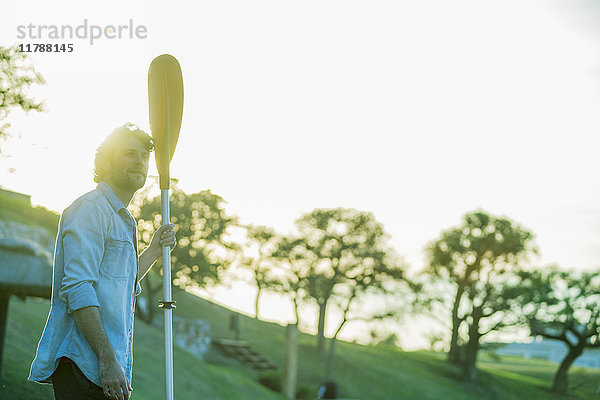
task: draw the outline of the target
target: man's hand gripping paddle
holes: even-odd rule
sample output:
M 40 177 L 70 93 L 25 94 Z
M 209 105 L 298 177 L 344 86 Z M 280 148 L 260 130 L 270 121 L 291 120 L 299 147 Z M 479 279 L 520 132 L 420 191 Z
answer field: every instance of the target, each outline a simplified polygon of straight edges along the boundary
M 183 109 L 183 81 L 180 65 L 172 55 L 164 54 L 155 58 L 150 65 L 148 76 L 149 113 L 151 131 L 155 142 L 155 158 L 160 178 L 161 198 L 161 225 L 170 223 L 169 198 L 170 178 L 169 167 L 178 139 L 181 125 Z M 165 340 L 166 400 L 173 400 L 172 310 L 175 306 L 171 298 L 171 266 L 170 249 L 167 245 L 162 248 L 163 272 L 163 288 L 164 300 L 160 302 L 159 307 L 164 309 L 165 313 L 164 325 L 165 333 Z

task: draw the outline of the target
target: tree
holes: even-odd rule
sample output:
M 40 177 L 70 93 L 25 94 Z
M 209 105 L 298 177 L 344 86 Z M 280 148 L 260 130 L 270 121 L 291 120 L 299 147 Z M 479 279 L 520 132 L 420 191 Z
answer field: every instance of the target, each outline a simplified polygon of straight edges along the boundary
M 270 278 L 270 273 L 274 267 L 272 262 L 273 254 L 277 246 L 278 237 L 273 229 L 263 226 L 248 225 L 246 228 L 246 250 L 255 252 L 255 256 L 242 256 L 241 265 L 249 270 L 252 275 L 252 280 L 257 288 L 257 292 L 255 300 L 255 318 L 259 319 L 259 303 L 261 291 L 269 287 L 276 285 L 275 281 Z
M 300 318 L 299 309 L 300 303 L 308 298 L 305 287 L 308 283 L 308 275 L 310 272 L 310 263 L 305 256 L 306 250 L 306 245 L 303 239 L 290 236 L 283 236 L 278 240 L 272 256 L 276 266 L 274 273 L 279 272 L 279 275 L 272 275 L 270 282 L 270 287 L 275 291 L 288 297 L 292 303 L 295 317 L 295 325 L 300 326 Z
M 525 319 L 530 328 L 531 335 L 538 335 L 551 339 L 558 340 L 566 344 L 568 351 L 561 363 L 553 379 L 552 391 L 561 394 L 566 393 L 568 388 L 568 371 L 573 362 L 581 355 L 586 348 L 600 348 L 600 274 L 593 272 L 575 272 L 561 271 L 554 267 L 541 270 L 521 272 L 523 292 L 524 313 Z
M 465 379 L 472 381 L 476 379 L 476 361 L 480 339 L 485 335 L 506 326 L 510 323 L 508 318 L 517 307 L 515 279 L 513 272 L 532 253 L 536 251 L 532 243 L 533 235 L 529 232 L 507 219 L 491 216 L 482 211 L 477 211 L 465 215 L 462 225 L 442 232 L 441 236 L 427 247 L 428 265 L 426 272 L 430 274 L 434 280 L 449 283 L 453 288 L 453 295 L 451 315 L 451 339 L 448 360 L 462 365 Z M 464 348 L 460 347 L 460 331 L 464 324 L 467 338 Z M 487 326 L 487 330 L 481 331 L 482 323 Z M 441 302 L 446 299 L 438 298 Z
M 334 339 L 349 319 L 349 314 L 355 301 L 369 291 L 384 290 L 385 282 L 404 279 L 404 269 L 402 264 L 395 258 L 387 244 L 387 237 L 382 226 L 371 213 L 359 211 L 352 209 L 336 208 L 334 209 L 317 209 L 300 217 L 296 222 L 299 233 L 298 239 L 289 243 L 294 243 L 295 259 L 301 260 L 304 267 L 300 282 L 305 297 L 313 300 L 318 305 L 318 324 L 317 347 L 320 352 L 324 351 L 324 332 L 327 308 L 333 298 L 341 304 L 343 317 L 335 332 Z
M 27 96 L 26 92 L 32 84 L 45 84 L 45 81 L 40 73 L 37 72 L 31 64 L 26 53 L 21 53 L 17 46 L 8 48 L 0 46 L 0 139 L 9 136 L 8 130 L 10 126 L 9 122 L 4 122 L 12 110 L 16 109 L 20 109 L 26 112 L 31 110 L 38 111 L 43 111 L 45 107 L 43 102 L 37 102 L 32 98 Z
M 203 286 L 218 283 L 226 269 L 232 264 L 239 247 L 228 239 L 228 229 L 238 224 L 236 217 L 227 215 L 223 206 L 224 201 L 220 196 L 213 194 L 208 190 L 192 194 L 186 194 L 173 183 L 170 200 L 171 223 L 175 223 L 178 243 L 171 253 L 173 283 L 182 288 Z M 151 197 L 152 188 L 148 187 L 136 195 L 132 202 L 132 214 L 138 221 L 138 236 L 142 251 L 149 244 L 153 234 L 161 226 L 161 196 Z M 153 317 L 153 301 L 162 288 L 162 282 L 153 285 L 152 275 L 156 278 L 162 274 L 162 266 L 152 268 L 148 277 L 143 280 L 145 297 L 148 305 L 148 313 L 141 317 L 151 324 Z

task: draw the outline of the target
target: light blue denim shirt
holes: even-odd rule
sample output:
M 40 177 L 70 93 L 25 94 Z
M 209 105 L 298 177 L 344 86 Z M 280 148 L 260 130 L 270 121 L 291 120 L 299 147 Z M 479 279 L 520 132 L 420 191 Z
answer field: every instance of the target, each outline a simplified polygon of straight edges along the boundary
M 54 256 L 53 280 L 50 312 L 31 367 L 29 381 L 51 383 L 50 377 L 58 365 L 60 357 L 67 357 L 74 361 L 87 378 L 98 386 L 102 386 L 97 356 L 76 323 L 72 312 L 85 307 L 98 306 L 102 323 L 117 358 L 131 383 L 132 369 L 133 329 L 135 297 L 141 290 L 137 277 L 138 263 L 136 229 L 136 222 L 108 184 L 100 182 L 96 189 L 78 198 L 63 213 L 60 220 Z

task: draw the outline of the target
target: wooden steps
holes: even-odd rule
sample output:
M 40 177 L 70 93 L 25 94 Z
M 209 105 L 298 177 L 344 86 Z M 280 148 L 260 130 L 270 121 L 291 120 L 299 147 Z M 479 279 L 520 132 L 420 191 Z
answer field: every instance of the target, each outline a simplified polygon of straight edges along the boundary
M 228 339 L 213 339 L 212 344 L 225 355 L 235 359 L 249 366 L 253 369 L 257 371 L 275 370 L 279 368 L 276 365 L 250 346 L 247 342 Z

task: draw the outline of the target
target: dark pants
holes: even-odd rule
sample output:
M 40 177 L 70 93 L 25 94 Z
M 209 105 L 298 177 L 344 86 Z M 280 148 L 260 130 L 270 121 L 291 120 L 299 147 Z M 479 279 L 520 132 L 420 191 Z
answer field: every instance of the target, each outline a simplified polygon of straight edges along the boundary
M 73 361 L 68 362 L 62 357 L 59 365 L 52 376 L 53 387 L 56 400 L 105 400 L 106 398 L 101 387 L 89 381 Z

